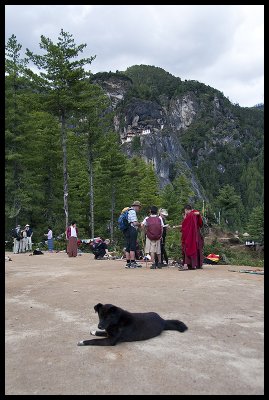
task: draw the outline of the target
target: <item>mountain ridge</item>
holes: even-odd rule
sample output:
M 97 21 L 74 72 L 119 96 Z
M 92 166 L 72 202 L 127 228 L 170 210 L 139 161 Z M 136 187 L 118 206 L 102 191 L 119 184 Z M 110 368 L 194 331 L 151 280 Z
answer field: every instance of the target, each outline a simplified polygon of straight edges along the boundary
M 113 73 L 98 73 L 93 76 L 93 81 L 101 86 L 110 99 L 111 109 L 115 113 L 114 120 L 114 129 L 120 136 L 124 153 L 131 157 L 139 154 L 147 163 L 152 163 L 159 178 L 160 188 L 172 182 L 175 177 L 184 174 L 189 180 L 198 198 L 212 198 L 210 191 L 215 191 L 227 183 L 233 185 L 241 195 L 245 204 L 252 207 L 262 195 L 263 177 L 262 178 L 263 167 L 263 107 L 241 107 L 237 104 L 233 104 L 218 90 L 197 81 L 183 81 L 162 69 L 158 67 L 144 65 L 135 65 L 124 71 Z M 244 173 L 250 165 L 258 171 L 258 184 L 244 197 L 244 189 L 247 184 L 247 177 Z M 251 203 L 248 197 L 256 197 Z

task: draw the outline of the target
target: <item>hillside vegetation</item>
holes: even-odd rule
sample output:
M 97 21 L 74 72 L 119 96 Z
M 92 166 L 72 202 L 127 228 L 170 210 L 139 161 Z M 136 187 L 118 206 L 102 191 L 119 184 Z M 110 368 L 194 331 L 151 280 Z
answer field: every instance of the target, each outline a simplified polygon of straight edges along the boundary
M 121 145 L 119 133 L 115 128 L 115 114 L 121 115 L 124 120 L 126 108 L 135 100 L 156 103 L 155 110 L 168 108 L 166 113 L 169 119 L 169 102 L 190 93 L 196 106 L 195 118 L 187 129 L 174 132 L 187 156 L 186 162 L 206 194 L 205 211 L 209 221 L 231 231 L 238 230 L 242 233 L 250 229 L 253 238 L 263 241 L 263 131 L 264 112 L 262 107 L 244 108 L 233 104 L 219 91 L 196 81 L 183 81 L 158 67 L 141 65 L 129 67 L 126 71 L 101 73 L 93 75 L 84 69 L 84 64 L 94 62 L 94 57 L 78 61 L 73 61 L 86 45 L 75 46 L 71 35 L 61 30 L 58 43 L 53 43 L 49 38 L 41 37 L 44 55 L 37 55 L 28 50 L 25 57 L 21 52 L 22 47 L 14 35 L 8 39 L 6 46 L 5 95 L 6 106 L 5 117 L 6 158 L 5 173 L 5 239 L 10 240 L 11 229 L 19 222 L 22 226 L 29 223 L 34 231 L 33 242 L 41 242 L 48 226 L 52 226 L 55 237 L 64 233 L 67 223 L 76 219 L 80 237 L 90 237 L 99 236 L 110 237 L 116 246 L 123 247 L 123 238 L 117 227 L 117 219 L 121 210 L 137 199 L 144 204 L 139 219 L 147 215 L 148 209 L 152 204 L 168 209 L 170 224 L 179 224 L 183 204 L 190 202 L 202 211 L 204 200 L 195 195 L 191 180 L 187 174 L 181 174 L 176 163 L 170 171 L 171 182 L 162 189 L 159 184 L 159 177 L 152 163 L 148 163 L 140 155 L 140 139 L 131 153 L 126 153 Z M 124 82 L 126 94 L 113 110 L 107 95 L 99 84 L 93 83 L 96 78 L 100 81 L 115 79 Z M 41 67 L 42 73 L 37 75 L 28 66 L 29 60 Z M 168 128 L 162 136 L 170 137 Z M 178 243 L 178 238 L 170 236 L 172 240 Z

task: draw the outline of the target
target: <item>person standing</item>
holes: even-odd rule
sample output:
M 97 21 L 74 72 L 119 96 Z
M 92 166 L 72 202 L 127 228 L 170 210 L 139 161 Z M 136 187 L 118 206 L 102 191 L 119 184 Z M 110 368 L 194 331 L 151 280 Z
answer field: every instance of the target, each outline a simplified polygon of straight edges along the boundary
M 33 233 L 32 229 L 31 229 L 29 224 L 27 224 L 25 225 L 25 229 L 27 236 L 27 241 L 26 250 L 28 250 L 32 251 L 32 237 Z
M 53 235 L 52 229 L 49 225 L 48 229 L 48 233 L 43 235 L 47 236 L 48 248 L 49 252 L 52 253 L 54 248 Z
M 150 269 L 162 268 L 161 261 L 161 240 L 163 232 L 163 222 L 162 218 L 158 214 L 158 209 L 155 205 L 150 208 L 150 215 L 145 218 L 141 224 L 145 228 L 146 232 L 146 237 L 145 254 L 150 254 L 152 262 Z M 157 263 L 155 260 L 155 255 L 157 258 Z
M 138 233 L 138 229 L 140 225 L 138 221 L 137 214 L 141 209 L 141 205 L 140 201 L 134 201 L 128 212 L 128 227 L 123 231 L 125 239 L 126 244 L 125 249 L 126 259 L 126 263 L 125 268 L 133 268 L 142 267 L 142 265 L 138 264 L 135 259 L 136 245 Z
M 20 243 L 20 247 L 19 252 L 24 253 L 26 252 L 27 246 L 27 234 L 26 229 L 22 229 L 20 233 L 21 237 Z
M 164 260 L 167 266 L 169 262 L 167 254 L 165 247 L 165 244 L 166 240 L 167 230 L 169 227 L 168 223 L 167 225 L 166 222 L 166 218 L 168 217 L 168 213 L 166 209 L 161 208 L 159 211 L 159 216 L 162 218 L 163 222 L 163 231 L 161 241 L 161 265 L 164 265 Z M 155 256 L 155 260 L 156 262 L 156 258 Z
M 203 226 L 203 221 L 199 211 L 194 209 L 193 209 L 191 205 L 186 205 L 184 208 L 185 215 L 181 227 L 181 240 L 184 269 L 191 269 L 202 268 L 203 260 L 203 250 L 204 242 L 199 229 Z
M 21 226 L 19 224 L 12 230 L 13 244 L 13 252 L 14 254 L 18 254 L 20 249 L 20 244 L 21 234 L 20 236 L 21 230 Z
M 76 225 L 76 221 L 72 221 L 70 227 L 69 225 L 66 231 L 66 238 L 68 241 L 67 249 L 67 253 L 69 257 L 75 257 L 77 256 L 78 244 L 77 245 L 78 237 L 78 230 Z

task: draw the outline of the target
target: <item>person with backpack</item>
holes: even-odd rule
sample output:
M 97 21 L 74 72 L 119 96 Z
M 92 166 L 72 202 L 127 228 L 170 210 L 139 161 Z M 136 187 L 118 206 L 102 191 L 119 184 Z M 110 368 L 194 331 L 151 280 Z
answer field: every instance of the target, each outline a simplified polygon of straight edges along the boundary
M 161 264 L 162 266 L 165 265 L 164 262 L 165 261 L 167 267 L 169 263 L 168 256 L 166 250 L 165 245 L 167 230 L 169 228 L 169 224 L 166 223 L 166 218 L 168 217 L 168 213 L 166 209 L 162 208 L 160 208 L 159 211 L 159 216 L 162 218 L 163 222 L 163 231 L 161 241 Z M 158 262 L 158 258 L 156 254 L 155 257 L 155 262 Z
M 164 223 L 162 218 L 158 214 L 158 209 L 155 205 L 150 208 L 150 215 L 145 218 L 141 224 L 144 228 L 146 232 L 145 254 L 150 254 L 152 262 L 150 269 L 162 268 L 161 257 L 161 240 L 163 232 Z M 158 262 L 155 261 L 155 254 L 157 256 Z
M 125 249 L 126 259 L 126 263 L 125 268 L 132 268 L 143 267 L 136 262 L 135 252 L 136 254 L 136 246 L 138 233 L 138 229 L 140 226 L 137 216 L 137 212 L 139 212 L 141 208 L 141 203 L 138 201 L 134 201 L 130 207 L 123 209 L 121 214 L 118 220 L 118 224 L 119 228 L 123 233 L 125 240 L 126 244 Z

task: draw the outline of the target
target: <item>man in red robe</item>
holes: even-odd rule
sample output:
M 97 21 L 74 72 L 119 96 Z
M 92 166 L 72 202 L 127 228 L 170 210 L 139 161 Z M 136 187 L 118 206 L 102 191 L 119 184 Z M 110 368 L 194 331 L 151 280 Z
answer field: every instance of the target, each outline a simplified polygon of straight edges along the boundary
M 203 249 L 204 243 L 203 238 L 200 233 L 200 229 L 203 225 L 203 221 L 199 211 L 194 209 L 189 205 L 184 206 L 185 215 L 182 224 L 181 229 L 182 237 L 181 235 L 182 250 L 184 269 L 191 269 L 202 268 L 203 260 Z

